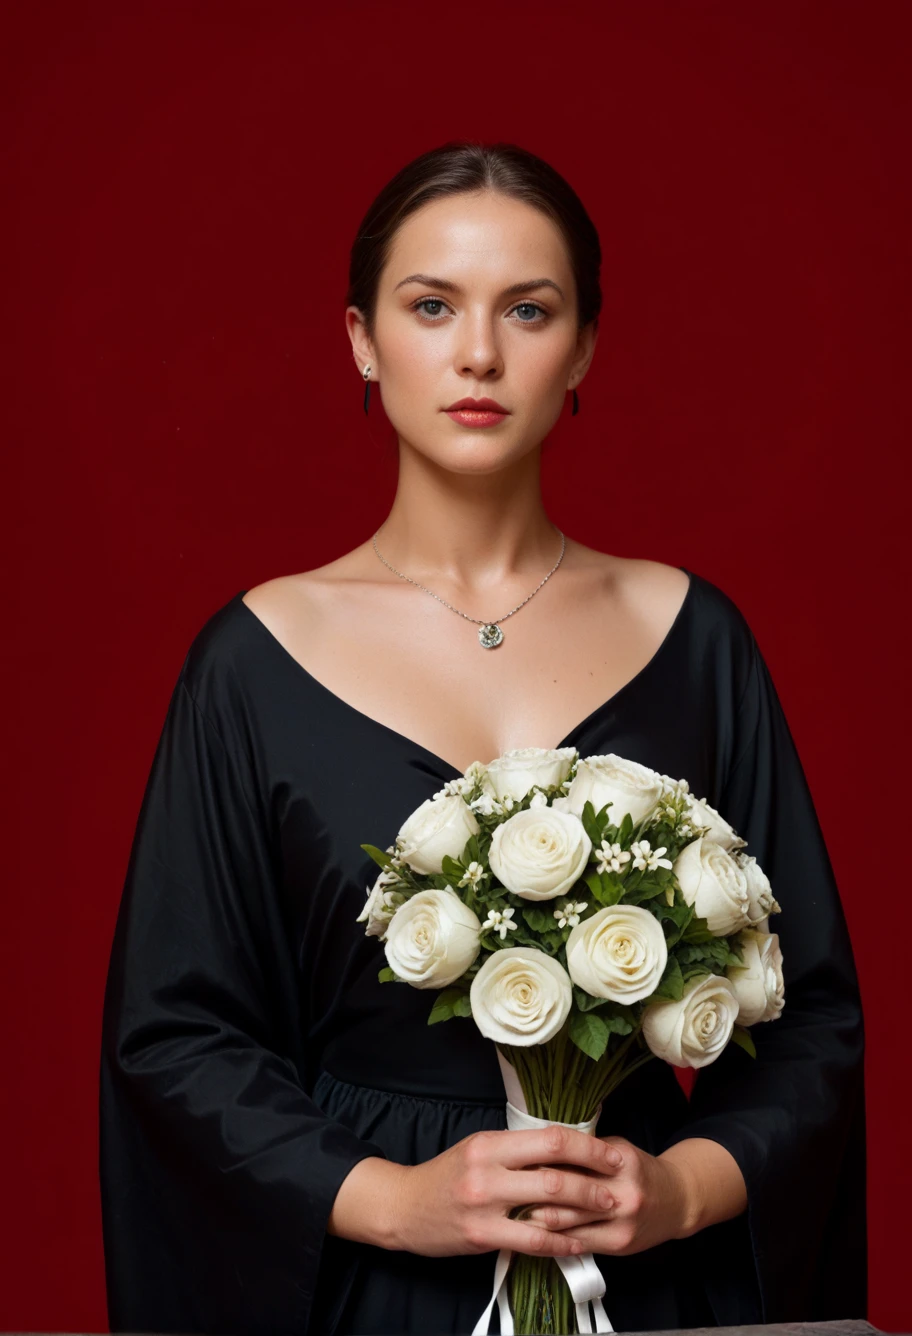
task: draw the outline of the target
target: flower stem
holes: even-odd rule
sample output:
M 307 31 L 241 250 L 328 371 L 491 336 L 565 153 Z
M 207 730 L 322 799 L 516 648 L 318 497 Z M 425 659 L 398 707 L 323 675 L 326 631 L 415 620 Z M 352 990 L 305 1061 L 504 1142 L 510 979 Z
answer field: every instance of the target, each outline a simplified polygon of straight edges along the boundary
M 627 1076 L 655 1056 L 650 1050 L 637 1052 L 639 1026 L 596 1062 L 569 1040 L 569 1028 L 565 1025 L 552 1039 L 541 1045 L 503 1047 L 505 1055 L 513 1064 L 530 1113 L 535 1117 L 574 1124 L 591 1120 L 598 1109 Z M 507 1280 L 516 1336 L 573 1336 L 577 1331 L 575 1309 L 568 1285 L 554 1258 L 514 1253 Z

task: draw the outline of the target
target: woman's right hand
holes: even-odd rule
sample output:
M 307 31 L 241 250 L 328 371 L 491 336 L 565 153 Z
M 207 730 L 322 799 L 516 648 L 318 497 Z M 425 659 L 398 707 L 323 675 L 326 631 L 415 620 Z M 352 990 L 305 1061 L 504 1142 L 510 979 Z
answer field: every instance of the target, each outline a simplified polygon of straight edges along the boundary
M 517 1207 L 542 1205 L 575 1207 L 595 1220 L 608 1218 L 614 1202 L 610 1181 L 623 1162 L 618 1150 L 598 1137 L 568 1127 L 556 1126 L 525 1130 L 485 1130 L 473 1133 L 425 1163 L 403 1167 L 389 1201 L 388 1235 L 394 1248 L 426 1256 L 445 1256 L 507 1248 L 521 1253 L 556 1256 L 582 1252 L 579 1242 L 556 1230 L 508 1216 Z

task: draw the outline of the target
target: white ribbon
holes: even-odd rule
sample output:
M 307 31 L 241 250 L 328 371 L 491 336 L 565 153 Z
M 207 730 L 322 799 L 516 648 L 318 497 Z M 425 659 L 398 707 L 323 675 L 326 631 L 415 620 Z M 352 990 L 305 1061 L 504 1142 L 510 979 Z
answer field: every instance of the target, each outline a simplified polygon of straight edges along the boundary
M 592 1252 L 554 1257 L 568 1285 L 575 1305 L 576 1325 L 580 1333 L 615 1331 L 601 1302 L 606 1290 L 606 1283 Z M 553 1120 L 541 1119 L 529 1114 L 515 1070 L 497 1049 L 507 1095 L 507 1125 L 509 1130 L 524 1130 L 555 1125 L 567 1126 L 594 1136 L 600 1110 L 586 1123 L 563 1123 Z M 487 1336 L 494 1303 L 498 1304 L 501 1336 L 514 1336 L 513 1316 L 509 1304 L 507 1277 L 512 1249 L 500 1249 L 496 1261 L 492 1296 L 472 1332 L 472 1336 Z M 595 1319 L 594 1329 L 589 1312 L 590 1301 Z

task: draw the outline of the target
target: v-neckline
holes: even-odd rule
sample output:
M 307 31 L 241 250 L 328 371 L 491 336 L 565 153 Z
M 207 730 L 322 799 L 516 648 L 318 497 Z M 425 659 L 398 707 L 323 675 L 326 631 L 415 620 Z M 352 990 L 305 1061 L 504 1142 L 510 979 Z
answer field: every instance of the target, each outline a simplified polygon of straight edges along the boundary
M 233 602 L 245 612 L 261 630 L 268 641 L 272 643 L 301 675 L 340 707 L 435 762 L 439 766 L 451 772 L 453 777 L 461 776 L 464 771 L 423 744 L 368 714 L 344 699 L 306 669 L 259 617 L 242 599 L 247 590 L 236 593 Z M 692 603 L 697 577 L 684 566 L 678 568 L 688 575 L 689 583 L 683 600 L 663 639 L 649 660 L 625 683 L 584 717 L 554 746 L 554 751 L 571 744 L 573 739 L 590 725 L 644 677 L 663 655 Z

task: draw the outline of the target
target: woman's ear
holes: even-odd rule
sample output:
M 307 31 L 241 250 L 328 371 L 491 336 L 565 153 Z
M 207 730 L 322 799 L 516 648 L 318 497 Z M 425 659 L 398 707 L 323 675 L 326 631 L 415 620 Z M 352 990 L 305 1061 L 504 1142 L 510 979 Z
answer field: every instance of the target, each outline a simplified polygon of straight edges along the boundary
M 349 305 L 346 309 L 345 316 L 346 326 L 352 345 L 353 355 L 359 374 L 363 374 L 364 367 L 369 364 L 377 371 L 377 361 L 371 341 L 368 336 L 362 313 L 358 307 Z
M 583 379 L 593 358 L 598 335 L 598 329 L 596 321 L 591 321 L 579 331 L 576 349 L 568 378 L 567 390 L 576 389 Z

